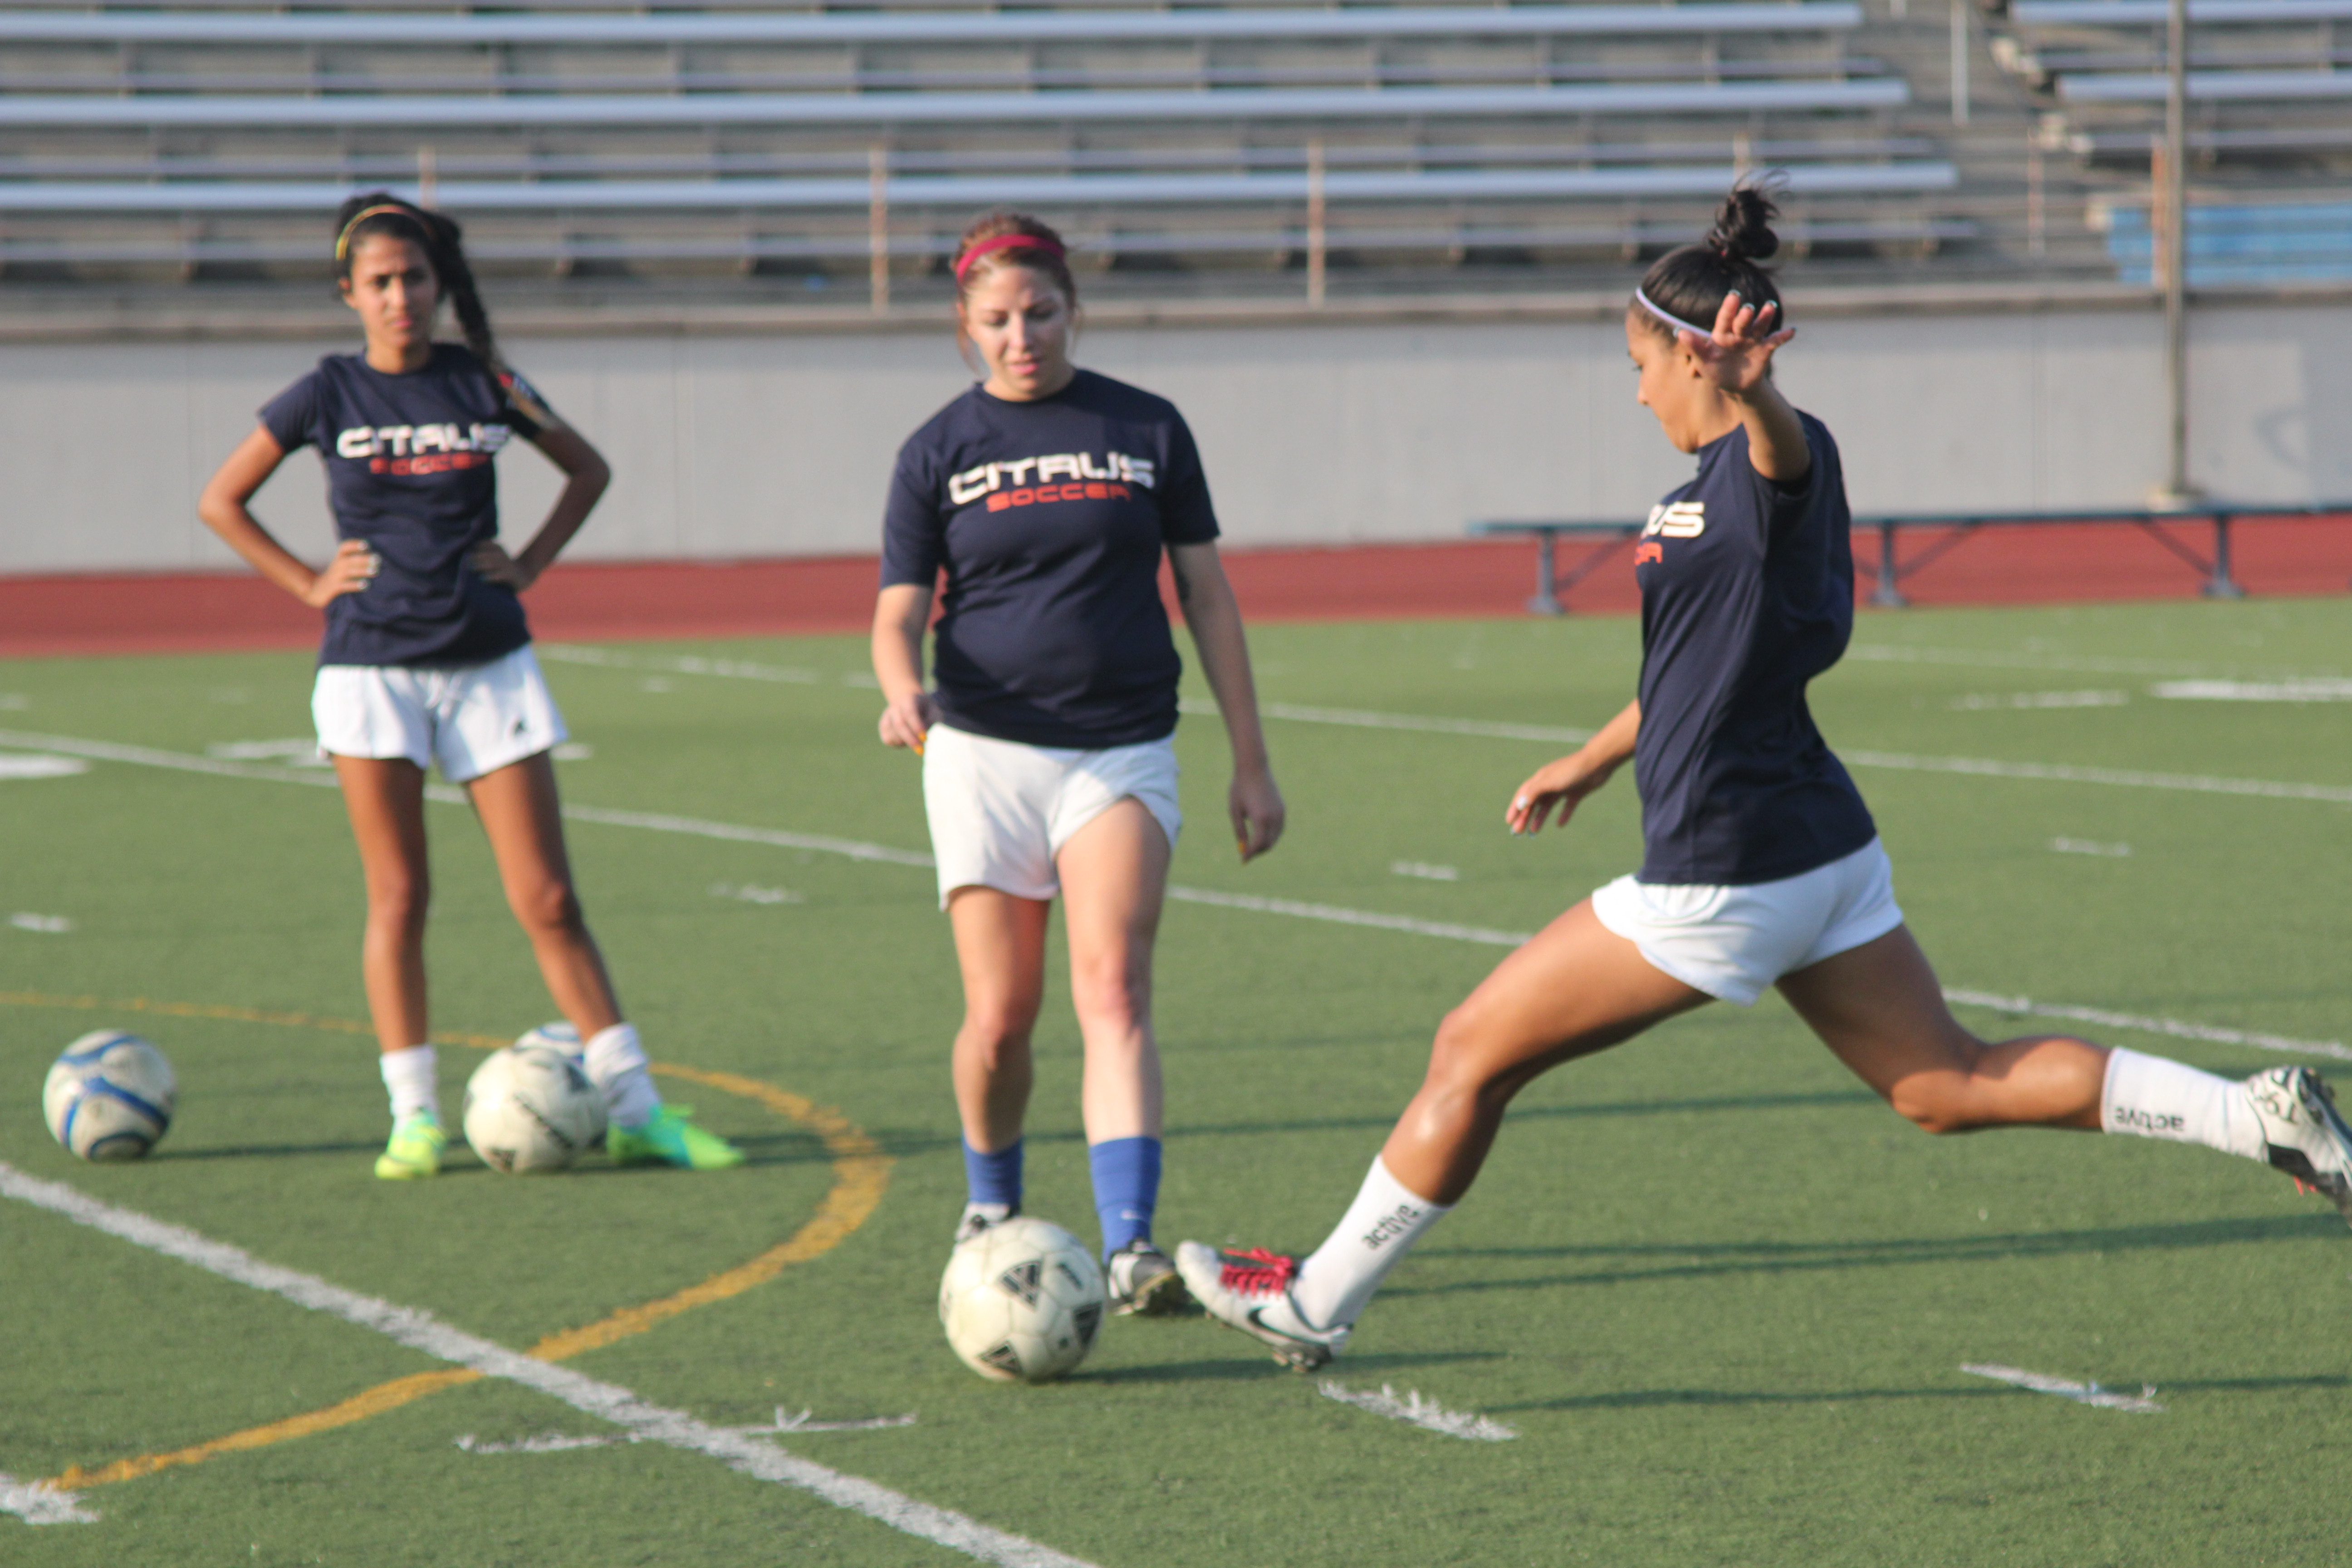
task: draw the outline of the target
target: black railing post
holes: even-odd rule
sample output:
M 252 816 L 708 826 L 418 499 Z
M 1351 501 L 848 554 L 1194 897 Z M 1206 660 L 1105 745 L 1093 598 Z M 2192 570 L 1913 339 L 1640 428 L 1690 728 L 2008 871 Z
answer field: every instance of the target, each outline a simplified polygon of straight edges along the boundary
M 1895 538 L 1896 523 L 1893 519 L 1883 519 L 1876 524 L 1880 542 L 1878 573 L 1869 602 L 1880 607 L 1895 608 L 1906 607 L 1909 602 L 1899 590 Z
M 2231 514 L 2217 511 L 2213 516 L 2214 545 L 2211 573 L 2202 590 L 2204 596 L 2219 598 L 2240 598 L 2245 596 L 2245 589 L 2235 581 L 2232 573 L 2230 527 L 2232 520 Z
M 1559 616 L 1566 613 L 1565 606 L 1558 596 L 1555 563 L 1556 531 L 1548 528 L 1537 528 L 1536 531 L 1538 546 L 1538 591 L 1527 605 L 1528 612 L 1535 615 Z

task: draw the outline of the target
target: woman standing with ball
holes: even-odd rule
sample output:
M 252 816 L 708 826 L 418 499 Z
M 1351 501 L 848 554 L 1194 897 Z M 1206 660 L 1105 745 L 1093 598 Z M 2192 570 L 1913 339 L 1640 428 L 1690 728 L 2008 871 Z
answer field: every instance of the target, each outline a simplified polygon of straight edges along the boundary
M 502 363 L 453 221 L 382 192 L 348 200 L 337 216 L 333 256 L 341 296 L 362 320 L 364 352 L 330 357 L 261 408 L 258 424 L 215 474 L 198 505 L 203 520 L 258 572 L 327 616 L 311 705 L 320 750 L 333 761 L 360 851 L 369 900 L 362 965 L 394 1124 L 375 1174 L 396 1180 L 436 1175 L 447 1138 L 440 1124 L 423 952 L 428 882 L 424 803 L 426 765 L 467 788 L 495 856 L 510 908 L 527 933 L 554 1002 L 585 1043 L 585 1067 L 606 1098 L 614 1160 L 710 1169 L 740 1163 L 740 1153 L 659 1101 L 635 1028 L 625 1020 L 572 887 L 550 752 L 567 734 L 536 662 L 520 598 L 582 525 L 610 479 L 604 461 Z M 254 519 L 247 503 L 291 451 L 309 444 L 321 453 L 340 545 L 323 572 L 297 560 Z M 567 478 L 541 530 L 518 555 L 499 544 L 494 458 L 517 435 L 539 447 Z M 467 346 L 435 342 L 434 321 L 445 298 L 454 308 Z
M 1769 377 L 1774 353 L 1789 342 L 1773 279 L 1756 264 L 1778 248 L 1763 194 L 1736 189 L 1705 243 L 1677 248 L 1651 267 L 1627 309 L 1624 331 L 1642 402 L 1676 447 L 1698 458 L 1697 475 L 1654 507 L 1636 550 L 1643 652 L 1637 698 L 1576 753 L 1542 767 L 1519 787 L 1505 813 L 1511 832 L 1535 835 L 1633 763 L 1646 851 L 1641 870 L 1601 888 L 1511 954 L 1439 1027 L 1425 1077 L 1339 1226 L 1304 1261 L 1262 1249 L 1225 1256 L 1196 1241 L 1178 1248 L 1182 1277 L 1212 1315 L 1270 1345 L 1277 1361 L 1307 1370 L 1336 1356 L 1386 1273 L 1468 1191 L 1517 1091 L 1554 1067 L 1616 1045 L 1715 998 L 1747 1005 L 1774 984 L 1824 1044 L 1897 1111 L 1932 1133 L 2031 1124 L 2191 1142 L 2267 1163 L 2325 1194 L 2352 1218 L 2352 1133 L 2309 1068 L 2280 1068 L 2234 1083 L 2175 1062 L 2054 1035 L 1986 1043 L 1956 1021 L 1894 898 L 1889 862 L 1861 795 L 1810 718 L 1805 689 L 1845 651 L 1853 613 L 1853 577 L 1839 449 L 1824 425 L 1790 406 Z
M 1022 1197 L 1022 1126 L 1033 1079 L 1030 1038 L 1042 1002 L 1048 917 L 1055 895 L 1064 899 L 1076 1010 L 1084 1041 L 1083 1111 L 1113 1307 L 1121 1313 L 1160 1313 L 1186 1306 L 1181 1282 L 1150 1235 L 1160 1174 L 1161 1076 L 1150 1019 L 1152 950 L 1180 817 L 1173 737 L 1181 666 L 1157 584 L 1163 551 L 1234 752 L 1228 813 L 1244 861 L 1273 847 L 1285 824 L 1259 722 L 1243 625 L 1216 550 L 1217 523 L 1190 429 L 1169 402 L 1071 363 L 1076 292 L 1059 237 L 1034 216 L 996 212 L 965 231 L 955 261 L 959 339 L 983 361 L 986 376 L 923 426 L 901 448 L 890 493 L 872 654 L 885 700 L 880 739 L 920 753 L 930 835 L 962 975 L 966 1010 L 952 1055 L 970 1193 L 957 1240 L 1018 1213 Z M 925 689 L 920 649 L 940 571 L 948 579 L 936 640 L 936 691 Z

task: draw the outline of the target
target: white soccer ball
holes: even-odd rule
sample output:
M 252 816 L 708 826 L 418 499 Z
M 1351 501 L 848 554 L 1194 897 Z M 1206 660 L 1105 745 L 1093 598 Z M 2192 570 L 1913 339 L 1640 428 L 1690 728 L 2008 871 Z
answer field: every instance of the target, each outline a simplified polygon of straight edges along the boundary
M 1043 1219 L 1016 1215 L 955 1247 L 941 1284 L 939 1310 L 950 1345 L 972 1370 L 992 1380 L 1038 1383 L 1060 1378 L 1076 1368 L 1089 1352 L 1107 1308 L 1104 1275 L 1090 1250 L 1070 1233 Z
M 130 1160 L 144 1156 L 167 1131 L 176 1101 L 176 1079 L 170 1063 L 157 1047 L 141 1037 L 116 1030 L 98 1030 L 76 1039 L 50 1068 L 43 1089 L 44 1111 L 48 1127 L 60 1144 L 78 1156 L 93 1161 Z
M 569 1057 L 585 1071 L 584 1048 L 575 1027 L 567 1021 L 558 1020 L 534 1027 L 515 1041 L 516 1047 L 537 1046 L 555 1049 Z M 592 1144 L 602 1145 L 607 1133 L 607 1106 L 600 1090 L 593 1099 L 593 1130 L 590 1139 Z
M 516 1045 L 495 1052 L 471 1075 L 465 1093 L 462 1121 L 467 1142 L 488 1165 L 505 1173 L 517 1174 L 563 1170 L 593 1143 L 604 1121 L 602 1097 L 574 1058 L 548 1045 Z

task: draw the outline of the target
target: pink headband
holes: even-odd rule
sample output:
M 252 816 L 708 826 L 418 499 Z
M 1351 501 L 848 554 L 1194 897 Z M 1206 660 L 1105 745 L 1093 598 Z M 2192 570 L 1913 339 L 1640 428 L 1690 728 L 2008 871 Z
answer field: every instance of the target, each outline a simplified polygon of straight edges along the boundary
M 975 243 L 955 262 L 953 270 L 958 282 L 962 281 L 968 271 L 979 258 L 992 252 L 1012 247 L 1026 247 L 1035 249 L 1053 258 L 1061 258 L 1066 253 L 1062 246 L 1051 240 L 1024 233 L 1011 233 L 990 237 Z

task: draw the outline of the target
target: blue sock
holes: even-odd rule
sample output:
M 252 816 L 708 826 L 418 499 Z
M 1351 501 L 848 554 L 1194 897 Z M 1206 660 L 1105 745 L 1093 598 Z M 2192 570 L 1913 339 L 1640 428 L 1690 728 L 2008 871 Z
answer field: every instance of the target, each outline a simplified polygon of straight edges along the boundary
M 1102 1235 L 1102 1250 L 1106 1259 L 1135 1240 L 1150 1238 L 1161 1173 L 1161 1142 L 1154 1137 L 1129 1137 L 1089 1145 L 1089 1163 Z
M 1023 1142 L 1017 1139 L 1004 1149 L 991 1152 L 977 1151 L 966 1142 L 962 1144 L 967 1173 L 969 1203 L 1001 1204 L 1018 1209 L 1023 1194 Z

